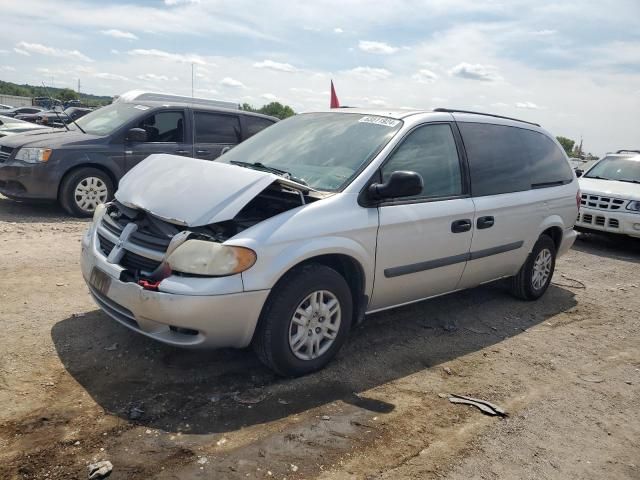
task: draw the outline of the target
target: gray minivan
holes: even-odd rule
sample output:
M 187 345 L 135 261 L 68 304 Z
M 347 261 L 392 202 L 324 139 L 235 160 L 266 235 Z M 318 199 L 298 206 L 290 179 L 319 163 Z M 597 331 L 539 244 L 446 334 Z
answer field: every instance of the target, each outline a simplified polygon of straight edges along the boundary
M 0 139 L 0 193 L 12 199 L 56 200 L 71 214 L 78 216 L 90 216 L 98 205 L 111 200 L 119 180 L 130 169 L 151 154 L 164 153 L 213 161 L 226 150 L 276 122 L 276 118 L 230 108 L 235 104 L 167 95 L 151 94 L 134 95 L 124 95 L 112 104 L 92 112 L 72 123 L 66 129 L 49 129 Z

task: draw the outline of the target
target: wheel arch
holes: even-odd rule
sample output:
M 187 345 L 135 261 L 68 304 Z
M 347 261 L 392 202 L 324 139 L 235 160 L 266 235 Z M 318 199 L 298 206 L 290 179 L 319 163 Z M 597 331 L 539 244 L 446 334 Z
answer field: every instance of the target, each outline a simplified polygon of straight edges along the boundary
M 541 224 L 539 228 L 539 232 L 538 238 L 542 235 L 548 235 L 554 242 L 557 251 L 559 249 L 562 242 L 563 236 L 563 232 L 565 227 L 564 223 L 559 215 L 553 215 L 546 218 Z M 533 245 L 530 247 L 533 248 Z

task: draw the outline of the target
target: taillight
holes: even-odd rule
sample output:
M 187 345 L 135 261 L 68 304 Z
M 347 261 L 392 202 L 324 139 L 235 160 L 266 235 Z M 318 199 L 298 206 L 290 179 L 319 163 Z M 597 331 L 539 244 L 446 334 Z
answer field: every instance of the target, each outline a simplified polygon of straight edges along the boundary
M 581 203 L 581 193 L 579 189 L 576 194 L 576 203 L 579 210 Z

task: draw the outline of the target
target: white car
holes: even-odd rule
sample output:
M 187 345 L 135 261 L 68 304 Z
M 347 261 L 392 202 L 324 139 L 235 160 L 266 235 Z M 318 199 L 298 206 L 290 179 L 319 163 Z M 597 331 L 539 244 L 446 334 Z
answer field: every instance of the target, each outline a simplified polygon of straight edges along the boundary
M 252 343 L 262 361 L 281 375 L 300 375 L 322 368 L 337 352 L 350 330 L 368 314 L 510 277 L 513 294 L 531 301 L 543 295 L 552 280 L 556 257 L 568 251 L 575 239 L 574 223 L 578 212 L 578 182 L 559 143 L 538 125 L 498 116 L 440 109 L 433 111 L 371 111 L 344 109 L 297 115 L 276 124 L 228 151 L 216 163 L 165 154 L 150 156 L 123 177 L 113 202 L 96 210 L 94 220 L 82 242 L 81 269 L 92 296 L 105 313 L 132 330 L 170 345 L 189 347 L 245 347 Z
M 640 156 L 622 152 L 617 154 L 609 154 L 593 166 L 579 179 L 581 194 L 581 203 L 579 215 L 576 224 L 576 229 L 583 231 L 596 231 L 628 235 L 633 237 L 640 238 Z

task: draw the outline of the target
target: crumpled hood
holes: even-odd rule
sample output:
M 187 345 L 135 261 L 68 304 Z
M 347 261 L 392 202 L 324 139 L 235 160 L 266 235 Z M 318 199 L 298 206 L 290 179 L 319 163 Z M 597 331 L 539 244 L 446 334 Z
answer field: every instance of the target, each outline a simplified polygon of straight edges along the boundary
M 115 196 L 118 201 L 127 206 L 141 209 L 170 222 L 192 227 L 206 225 L 233 219 L 241 209 L 263 190 L 275 182 L 300 190 L 302 186 L 273 174 L 219 162 L 202 160 L 166 154 L 155 154 L 149 156 L 130 171 L 121 179 Z
M 601 195 L 610 195 L 617 198 L 635 200 L 640 200 L 640 184 L 610 180 L 603 180 L 584 177 L 580 177 L 579 182 L 580 188 L 583 193 L 591 193 Z

